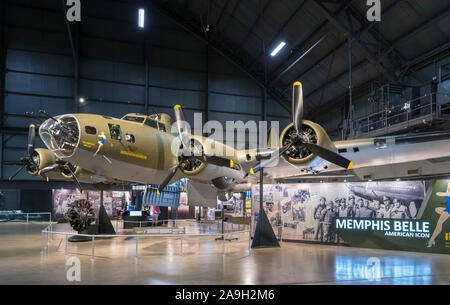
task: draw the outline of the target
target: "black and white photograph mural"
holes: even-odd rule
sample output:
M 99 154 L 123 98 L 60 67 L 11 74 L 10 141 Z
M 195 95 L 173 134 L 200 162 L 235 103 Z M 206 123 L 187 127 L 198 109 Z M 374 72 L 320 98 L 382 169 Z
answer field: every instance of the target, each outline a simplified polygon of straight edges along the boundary
M 332 231 L 333 218 L 337 217 L 360 218 L 415 219 L 425 196 L 425 184 L 421 181 L 396 181 L 394 182 L 374 182 L 340 183 L 294 184 L 280 184 L 264 185 L 264 209 L 277 237 L 287 240 L 303 240 L 324 243 L 343 243 L 342 239 Z M 259 214 L 259 185 L 254 185 L 252 189 L 252 212 L 253 218 Z

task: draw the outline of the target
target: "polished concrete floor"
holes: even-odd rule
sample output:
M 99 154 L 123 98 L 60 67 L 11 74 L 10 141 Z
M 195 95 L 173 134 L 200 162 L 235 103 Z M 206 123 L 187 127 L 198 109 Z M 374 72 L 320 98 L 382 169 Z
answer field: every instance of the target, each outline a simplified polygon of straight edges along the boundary
M 190 237 L 183 240 L 183 255 L 180 255 L 180 240 L 172 237 L 157 237 L 139 238 L 138 258 L 136 258 L 136 243 L 134 237 L 123 237 L 95 241 L 95 260 L 91 260 L 91 243 L 69 243 L 65 257 L 65 236 L 54 236 L 47 253 L 41 253 L 41 238 L 40 231 L 46 226 L 41 224 L 0 223 L 0 284 L 75 284 L 67 280 L 66 258 L 77 257 L 81 262 L 81 280 L 78 284 L 450 284 L 450 255 L 414 253 L 354 248 L 339 246 L 315 245 L 299 243 L 281 243 L 281 248 L 248 250 L 248 234 L 238 234 L 239 240 L 226 243 L 225 254 L 222 241 L 217 241 L 212 237 Z M 367 276 L 367 260 L 372 257 L 378 258 L 380 265 L 380 281 L 368 281 Z M 189 223 L 190 228 L 195 228 L 196 223 Z M 200 228 L 198 232 L 206 231 Z

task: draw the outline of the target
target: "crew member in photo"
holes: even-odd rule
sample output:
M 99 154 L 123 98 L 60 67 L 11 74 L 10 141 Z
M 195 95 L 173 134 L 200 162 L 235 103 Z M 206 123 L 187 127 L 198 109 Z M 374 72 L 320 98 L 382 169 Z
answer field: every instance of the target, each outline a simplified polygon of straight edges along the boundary
M 349 207 L 347 206 L 345 198 L 342 198 L 339 203 L 339 208 L 338 217 L 349 217 Z
M 380 201 L 378 200 L 374 200 L 374 203 L 375 217 L 380 219 L 384 218 L 388 218 L 389 215 L 388 214 L 385 208 L 384 204 L 380 204 Z
M 370 208 L 370 204 L 368 200 L 363 200 L 363 203 L 361 208 L 360 209 L 360 217 L 363 218 L 373 218 L 374 216 L 374 211 Z
M 323 232 L 324 237 L 323 240 L 325 243 L 329 243 L 333 242 L 332 230 L 331 230 L 333 218 L 337 215 L 336 214 L 333 208 L 333 203 L 334 202 L 330 201 L 326 204 L 326 208 L 322 210 L 321 215 L 321 220 L 323 228 Z
M 348 217 L 353 218 L 355 217 L 355 196 L 351 195 L 348 198 L 348 205 L 347 203 L 348 209 Z
M 393 206 L 391 210 L 390 211 L 390 218 L 397 219 L 407 219 L 408 217 L 408 215 L 406 211 L 407 210 L 405 206 L 396 198 L 393 201 Z
M 318 240 L 323 241 L 323 225 L 321 219 L 321 215 L 322 211 L 326 208 L 326 198 L 322 196 L 319 200 L 319 204 L 315 207 L 313 215 L 314 219 L 314 230 L 315 234 L 314 236 L 314 240 Z
M 360 210 L 363 204 L 363 200 L 362 198 L 358 198 L 358 201 L 357 199 L 354 212 L 354 216 L 355 218 L 359 218 L 361 217 L 360 214 Z
M 390 214 L 393 207 L 393 205 L 390 198 L 391 197 L 385 196 L 383 198 L 383 203 L 385 207 L 386 212 L 386 216 L 388 216 L 385 218 L 390 218 Z

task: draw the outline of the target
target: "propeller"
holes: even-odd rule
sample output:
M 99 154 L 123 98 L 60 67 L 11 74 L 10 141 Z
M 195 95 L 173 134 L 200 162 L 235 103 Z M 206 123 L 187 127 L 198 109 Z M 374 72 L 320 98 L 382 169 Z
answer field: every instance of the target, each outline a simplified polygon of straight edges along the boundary
M 35 124 L 34 126 L 33 124 L 29 126 L 28 136 L 27 149 L 27 154 L 24 158 L 23 156 L 20 160 L 20 163 L 16 163 L 16 165 L 22 166 L 9 178 L 10 181 L 14 179 L 24 168 L 26 168 L 31 171 L 35 171 L 38 167 L 38 166 L 34 161 L 32 157 L 32 153 L 34 152 L 35 140 Z
M 35 132 L 36 126 L 32 124 L 29 126 L 27 148 L 27 155 L 19 160 L 21 162 L 13 162 L 9 165 L 18 165 L 21 167 L 8 179 L 11 181 L 25 168 L 31 172 L 37 172 L 45 180 L 49 183 L 49 177 L 45 174 L 59 167 L 62 167 L 68 170 L 72 175 L 73 180 L 77 185 L 81 193 L 83 194 L 83 190 L 71 167 L 67 162 L 59 160 L 57 163 L 51 165 L 40 170 L 39 169 L 39 164 L 37 164 L 33 154 L 35 151 Z
M 191 139 L 188 130 L 183 126 L 184 116 L 180 105 L 174 106 L 175 123 L 181 143 L 181 154 L 179 163 L 175 167 L 171 168 L 169 174 L 165 178 L 157 190 L 157 194 L 161 193 L 180 168 L 189 168 L 201 163 L 204 162 L 222 167 L 228 167 L 233 168 L 234 164 L 233 160 L 228 159 L 217 156 L 208 156 L 204 154 L 201 145 L 193 139 Z
M 292 118 L 294 125 L 295 133 L 293 137 L 291 137 L 291 142 L 274 152 L 270 158 L 261 162 L 258 162 L 254 167 L 250 169 L 250 174 L 254 174 L 271 163 L 282 155 L 294 145 L 306 148 L 319 157 L 332 163 L 344 168 L 349 169 L 353 168 L 353 162 L 349 160 L 337 153 L 329 149 L 316 144 L 304 141 L 302 128 L 303 116 L 303 110 L 304 104 L 303 99 L 302 84 L 298 81 L 293 84 L 292 103 Z

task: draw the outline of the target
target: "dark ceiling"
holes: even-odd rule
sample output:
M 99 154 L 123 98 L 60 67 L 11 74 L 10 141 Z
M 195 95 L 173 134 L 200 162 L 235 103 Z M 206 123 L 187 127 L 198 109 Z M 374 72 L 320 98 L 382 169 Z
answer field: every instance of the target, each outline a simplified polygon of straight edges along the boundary
M 349 75 L 348 37 L 352 37 L 352 74 L 354 95 L 367 93 L 372 84 L 397 83 L 411 85 L 419 85 L 429 80 L 414 71 L 438 58 L 449 55 L 450 27 L 450 0 L 421 1 L 417 0 L 381 0 L 381 22 L 369 22 L 366 17 L 368 7 L 365 0 L 337 0 L 331 1 L 309 0 L 153 0 L 148 2 L 154 8 L 199 38 L 208 42 L 211 47 L 237 65 L 263 87 L 267 88 L 268 95 L 289 109 L 290 85 L 295 79 L 303 82 L 307 113 L 345 101 L 348 95 Z M 288 45 L 276 56 L 272 58 L 269 54 L 281 40 Z M 267 75 L 264 73 L 265 62 L 266 58 Z M 264 57 L 264 44 L 267 53 Z

